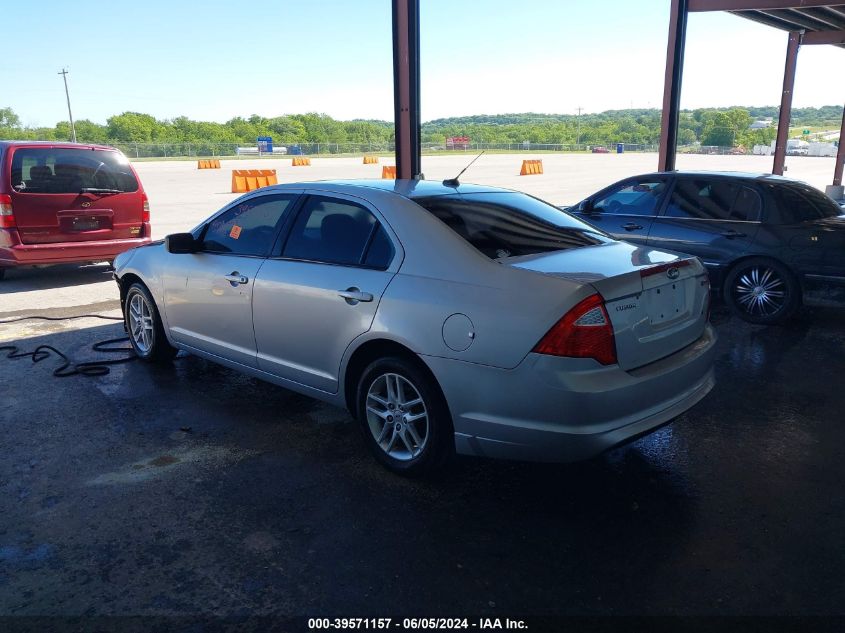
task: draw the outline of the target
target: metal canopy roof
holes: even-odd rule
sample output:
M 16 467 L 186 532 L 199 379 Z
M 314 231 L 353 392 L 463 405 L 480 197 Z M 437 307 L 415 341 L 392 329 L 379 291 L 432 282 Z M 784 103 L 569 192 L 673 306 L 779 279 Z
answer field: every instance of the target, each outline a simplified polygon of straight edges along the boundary
M 763 24 L 786 31 L 805 31 L 804 44 L 829 44 L 845 48 L 845 3 L 834 3 L 824 0 L 688 0 L 687 9 L 690 12 L 726 11 Z
M 780 29 L 790 31 L 806 30 L 807 33 L 814 32 L 827 33 L 829 38 L 834 41 L 818 42 L 819 43 L 829 43 L 845 49 L 845 4 L 781 9 L 753 10 L 739 10 L 730 12 L 742 17 Z M 811 44 L 813 39 L 823 39 L 818 37 L 810 36 Z M 840 32 L 839 37 L 835 37 L 835 32 Z
M 797 57 L 800 48 L 805 45 L 832 45 L 845 49 L 845 2 L 831 2 L 827 0 L 671 0 L 669 31 L 659 154 L 659 167 L 661 171 L 670 171 L 675 169 L 680 105 L 680 87 L 683 71 L 683 62 L 688 14 L 699 12 L 728 12 L 788 32 L 788 42 L 772 174 L 783 175 Z M 840 197 L 845 161 L 845 112 L 843 116 L 841 137 L 834 170 L 833 188 L 839 190 Z M 834 80 L 843 73 L 834 69 Z

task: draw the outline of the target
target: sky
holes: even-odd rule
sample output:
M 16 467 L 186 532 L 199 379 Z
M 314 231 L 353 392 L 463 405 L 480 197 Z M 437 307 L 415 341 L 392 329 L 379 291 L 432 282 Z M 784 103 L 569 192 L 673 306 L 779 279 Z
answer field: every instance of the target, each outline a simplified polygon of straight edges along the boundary
M 338 119 L 370 118 L 392 120 L 393 110 L 390 0 L 204 0 L 147 0 L 143 3 L 90 0 L 38 0 L 39 18 L 25 17 L 15 29 L 15 12 L 4 11 L 4 54 L 0 59 L 0 107 L 11 107 L 27 126 L 50 126 L 68 117 L 60 69 L 66 66 L 74 117 L 104 123 L 109 116 L 126 111 L 146 112 L 162 120 L 184 115 L 193 119 L 223 122 L 236 116 L 321 112 Z M 532 0 L 421 0 L 421 119 L 513 112 L 571 113 L 661 106 L 670 0 Z M 682 96 L 682 108 L 779 104 L 787 34 L 726 13 L 690 15 Z M 845 103 L 845 50 L 828 46 L 807 46 L 800 51 L 793 106 L 800 107 Z

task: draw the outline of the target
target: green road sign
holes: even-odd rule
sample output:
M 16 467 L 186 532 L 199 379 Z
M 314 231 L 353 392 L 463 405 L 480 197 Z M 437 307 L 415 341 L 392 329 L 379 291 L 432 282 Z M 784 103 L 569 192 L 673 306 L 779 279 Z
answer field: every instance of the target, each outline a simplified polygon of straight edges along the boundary
M 804 129 L 803 131 L 803 135 L 809 135 L 811 133 L 809 129 Z

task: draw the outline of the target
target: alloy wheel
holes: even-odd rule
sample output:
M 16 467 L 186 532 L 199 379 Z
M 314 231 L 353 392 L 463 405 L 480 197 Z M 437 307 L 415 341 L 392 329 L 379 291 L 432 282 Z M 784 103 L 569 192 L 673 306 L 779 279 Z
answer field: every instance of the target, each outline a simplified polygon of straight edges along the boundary
M 136 293 L 130 298 L 128 314 L 130 335 L 137 349 L 144 355 L 149 354 L 153 346 L 154 334 L 153 317 L 150 305 L 142 294 Z
M 418 390 L 407 378 L 395 373 L 385 373 L 374 380 L 369 388 L 366 399 L 366 416 L 369 429 L 378 446 L 389 456 L 400 461 L 409 461 L 419 456 L 426 446 L 429 436 L 429 420 L 427 408 Z
M 786 282 L 777 271 L 767 266 L 754 266 L 746 270 L 737 277 L 732 292 L 736 305 L 751 315 L 767 317 L 775 314 L 783 309 L 789 299 Z

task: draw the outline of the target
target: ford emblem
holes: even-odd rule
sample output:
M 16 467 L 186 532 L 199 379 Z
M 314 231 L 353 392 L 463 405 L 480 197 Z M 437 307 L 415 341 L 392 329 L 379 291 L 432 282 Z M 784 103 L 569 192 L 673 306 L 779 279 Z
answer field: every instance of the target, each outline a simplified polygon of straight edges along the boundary
M 679 269 L 677 267 L 673 267 L 668 269 L 667 274 L 668 278 L 673 280 L 677 279 L 679 277 L 680 273 Z

